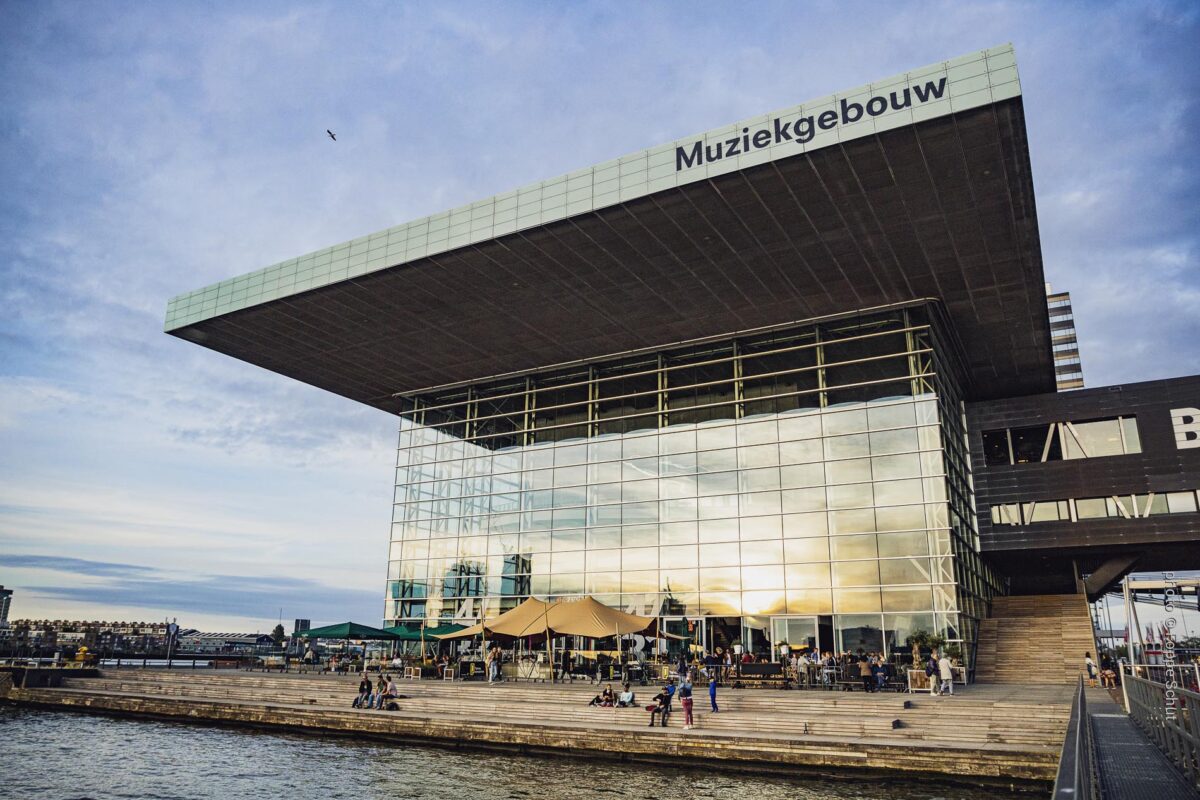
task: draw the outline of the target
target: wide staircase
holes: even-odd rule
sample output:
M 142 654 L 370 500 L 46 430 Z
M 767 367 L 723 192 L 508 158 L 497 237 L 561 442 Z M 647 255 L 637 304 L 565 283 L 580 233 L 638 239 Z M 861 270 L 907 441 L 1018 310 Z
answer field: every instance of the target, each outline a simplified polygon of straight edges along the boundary
M 709 713 L 707 693 L 700 686 L 695 701 L 697 735 L 853 741 L 870 740 L 895 743 L 982 746 L 1058 756 L 1069 713 L 1070 694 L 1057 687 L 1031 690 L 1002 687 L 969 687 L 951 699 L 922 694 L 867 694 L 818 691 L 720 690 L 720 713 Z M 334 710 L 350 714 L 373 714 L 475 722 L 494 720 L 507 725 L 526 724 L 546 727 L 629 730 L 647 727 L 649 716 L 643 708 L 615 709 L 588 707 L 588 700 L 600 690 L 594 685 L 487 684 L 433 681 L 400 682 L 399 712 L 351 710 L 358 679 L 332 676 L 265 675 L 253 673 L 138 670 L 107 670 L 101 677 L 69 679 L 59 691 L 176 698 L 187 701 L 282 705 Z M 639 705 L 646 705 L 655 691 L 652 687 L 637 687 Z M 678 702 L 670 726 L 677 728 L 683 723 Z
M 1085 652 L 1097 657 L 1091 618 L 1083 595 L 1000 596 L 993 600 L 991 616 L 980 623 L 976 664 L 976 680 L 981 683 L 1034 685 L 1039 684 L 1074 684 L 1084 669 Z

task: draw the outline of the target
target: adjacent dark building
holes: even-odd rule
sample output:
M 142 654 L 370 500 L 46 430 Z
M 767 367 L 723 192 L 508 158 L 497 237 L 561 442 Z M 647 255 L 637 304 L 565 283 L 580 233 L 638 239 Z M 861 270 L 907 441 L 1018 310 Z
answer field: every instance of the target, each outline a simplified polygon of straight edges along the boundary
M 1096 575 L 1088 589 L 1094 595 L 1130 570 L 1167 570 L 1200 567 L 1200 517 L 1196 492 L 1200 487 L 1200 376 L 966 404 L 982 552 L 1010 578 L 1013 589 L 1028 591 L 1072 591 L 1076 573 Z

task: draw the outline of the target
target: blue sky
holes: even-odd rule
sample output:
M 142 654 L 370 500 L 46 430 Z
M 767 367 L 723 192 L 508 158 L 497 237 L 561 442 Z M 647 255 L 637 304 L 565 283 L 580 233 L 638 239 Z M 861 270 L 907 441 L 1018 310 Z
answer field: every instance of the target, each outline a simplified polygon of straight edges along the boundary
M 1074 295 L 1086 380 L 1092 386 L 1200 372 L 1200 104 L 1200 8 L 1191 3 L 849 3 L 711 4 L 107 3 L 4 3 L 0 40 L 0 472 L 0 583 L 17 588 L 13 616 L 159 619 L 168 614 L 198 628 L 267 629 L 279 616 L 376 622 L 381 614 L 396 419 L 167 336 L 160 330 L 169 296 L 347 239 L 659 143 L 996 44 L 1013 41 L 1021 73 L 1047 278 Z

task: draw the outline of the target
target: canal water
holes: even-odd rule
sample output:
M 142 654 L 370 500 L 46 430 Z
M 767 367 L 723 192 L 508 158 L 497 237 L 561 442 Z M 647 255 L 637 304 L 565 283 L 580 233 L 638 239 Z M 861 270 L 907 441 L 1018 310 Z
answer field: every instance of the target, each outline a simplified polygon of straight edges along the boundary
M 115 799 L 269 798 L 275 800 L 584 800 L 588 798 L 637 798 L 641 800 L 906 800 L 1015 800 L 1027 800 L 1047 794 L 928 782 L 813 776 L 794 778 L 721 772 L 694 765 L 662 766 L 619 763 L 567 757 L 538 757 L 451 750 L 340 738 L 271 733 L 24 709 L 0 704 L 0 798 Z

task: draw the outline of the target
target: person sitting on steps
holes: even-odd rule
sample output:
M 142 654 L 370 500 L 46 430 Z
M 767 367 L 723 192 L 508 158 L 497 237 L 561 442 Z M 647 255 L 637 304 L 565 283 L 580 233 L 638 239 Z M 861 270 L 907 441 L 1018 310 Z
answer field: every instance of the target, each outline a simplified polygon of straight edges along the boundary
M 397 691 L 395 682 L 388 676 L 384 675 L 381 679 L 381 685 L 375 708 L 382 710 L 386 708 L 397 696 Z
M 650 717 L 649 727 L 655 727 L 656 715 L 661 715 L 661 726 L 666 727 L 671 708 L 671 693 L 668 692 L 668 688 L 664 687 L 662 691 L 653 698 L 655 704 L 649 707 L 651 716 Z
M 1116 671 L 1111 657 L 1106 654 L 1102 657 L 1101 666 L 1101 683 L 1104 688 L 1116 689 Z
M 608 684 L 602 692 L 594 697 L 589 703 L 589 706 L 612 707 L 615 705 L 615 697 L 610 683 Z
M 353 708 L 363 708 L 365 704 L 369 702 L 372 692 L 372 684 L 368 676 L 364 673 L 359 685 L 359 692 L 358 696 L 353 703 Z

